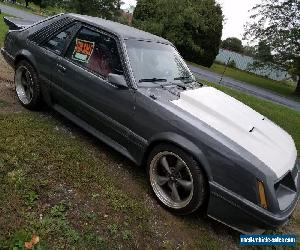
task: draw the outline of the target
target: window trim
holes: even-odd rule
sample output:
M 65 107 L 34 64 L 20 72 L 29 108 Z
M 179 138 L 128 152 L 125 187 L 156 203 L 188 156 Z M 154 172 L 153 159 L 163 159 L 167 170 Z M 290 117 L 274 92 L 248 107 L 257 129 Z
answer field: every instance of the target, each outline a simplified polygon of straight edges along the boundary
M 66 57 L 66 54 L 71 44 L 71 43 L 81 29 L 85 28 L 97 33 L 107 36 L 113 39 L 116 43 L 120 60 L 122 68 L 123 68 L 124 75 L 128 88 L 132 88 L 127 66 L 126 66 L 124 54 L 121 44 L 121 42 L 117 35 L 114 34 L 102 29 L 83 22 L 80 22 L 79 27 L 76 32 L 73 36 L 68 45 L 65 49 L 63 54 L 59 55 L 64 59 L 80 68 L 89 72 L 97 77 L 101 78 L 103 81 L 110 85 L 116 87 L 110 83 L 107 78 L 108 77 L 105 77 L 99 73 L 89 69 L 89 68 L 77 63 L 69 58 Z

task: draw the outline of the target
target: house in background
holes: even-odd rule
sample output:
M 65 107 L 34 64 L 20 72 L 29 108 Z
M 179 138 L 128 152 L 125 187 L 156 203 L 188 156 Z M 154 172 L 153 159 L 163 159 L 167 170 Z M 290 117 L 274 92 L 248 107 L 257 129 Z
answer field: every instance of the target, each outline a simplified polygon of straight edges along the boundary
M 256 61 L 254 58 L 225 49 L 220 49 L 215 61 L 222 64 L 228 64 L 228 63 L 233 61 L 235 65 L 235 67 L 241 70 L 253 73 L 259 75 L 264 76 L 277 81 L 288 80 L 289 80 L 293 77 L 284 69 L 281 69 L 277 67 L 267 66 L 263 68 L 256 69 L 250 66 Z

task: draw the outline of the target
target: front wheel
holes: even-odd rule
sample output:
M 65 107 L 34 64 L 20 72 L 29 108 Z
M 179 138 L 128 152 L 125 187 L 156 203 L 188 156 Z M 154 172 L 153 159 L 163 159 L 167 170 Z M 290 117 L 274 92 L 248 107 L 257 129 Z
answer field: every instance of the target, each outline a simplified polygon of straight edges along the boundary
M 193 158 L 193 157 L 178 147 L 173 145 L 163 144 L 155 148 L 150 154 L 148 162 L 148 171 L 150 184 L 155 195 L 161 204 L 170 211 L 177 214 L 189 214 L 197 210 L 205 201 L 207 194 L 207 185 L 205 176 L 200 166 Z

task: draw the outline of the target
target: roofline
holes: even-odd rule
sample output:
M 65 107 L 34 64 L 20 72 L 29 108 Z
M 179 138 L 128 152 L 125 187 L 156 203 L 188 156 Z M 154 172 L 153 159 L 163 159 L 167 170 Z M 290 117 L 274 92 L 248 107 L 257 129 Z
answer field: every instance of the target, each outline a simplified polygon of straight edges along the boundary
M 122 39 L 126 41 L 127 40 L 134 40 L 138 41 L 147 42 L 158 43 L 166 45 L 170 45 L 174 47 L 175 47 L 172 43 L 168 41 L 169 42 L 165 42 L 152 39 L 146 39 L 140 38 L 130 37 L 126 38 L 128 37 L 122 37 Z
M 133 29 L 135 29 L 141 32 L 142 33 L 149 34 L 149 36 L 153 36 L 153 39 L 149 38 L 137 37 L 133 37 L 127 36 L 118 32 L 101 25 L 102 24 L 95 23 L 97 22 L 90 21 L 84 18 L 84 15 L 82 15 L 74 13 L 64 13 L 64 15 L 68 15 L 73 18 L 89 24 L 102 29 L 107 32 L 112 34 L 118 37 L 123 40 L 135 40 L 153 42 L 174 46 L 171 42 L 166 39 L 163 38 L 150 33 L 136 28 L 131 26 L 122 24 L 108 19 L 104 19 L 99 17 L 87 16 L 85 17 L 97 18 L 101 20 L 111 22 L 119 25 L 123 25 Z M 154 39 L 156 37 L 159 39 Z

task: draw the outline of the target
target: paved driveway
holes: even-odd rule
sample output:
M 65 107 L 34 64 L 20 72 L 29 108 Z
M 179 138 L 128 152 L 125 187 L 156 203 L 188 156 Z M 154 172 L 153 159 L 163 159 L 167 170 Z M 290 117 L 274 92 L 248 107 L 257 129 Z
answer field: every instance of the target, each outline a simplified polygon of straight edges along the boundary
M 44 17 L 37 15 L 32 14 L 28 12 L 21 10 L 8 6 L 1 4 L 0 3 L 0 8 L 2 12 L 16 17 L 21 18 L 32 21 L 39 21 L 44 18 Z
M 230 87 L 241 91 L 254 96 L 271 101 L 275 103 L 283 105 L 296 110 L 300 111 L 300 102 L 295 101 L 270 91 L 265 90 L 255 86 L 242 82 L 233 79 L 228 77 L 223 77 L 223 78 L 220 84 L 221 75 L 216 73 L 211 72 L 202 68 L 193 66 L 194 65 L 189 65 L 189 67 L 195 76 L 201 79 L 211 82 L 215 83 Z

